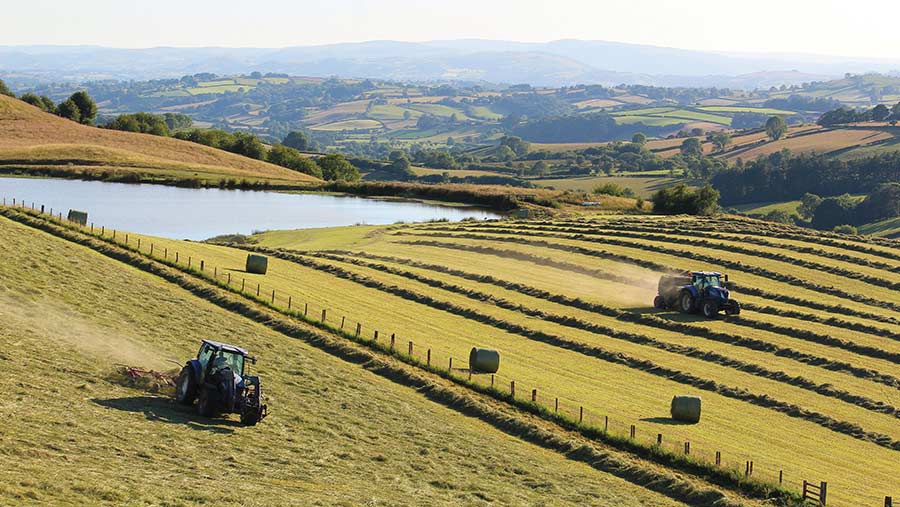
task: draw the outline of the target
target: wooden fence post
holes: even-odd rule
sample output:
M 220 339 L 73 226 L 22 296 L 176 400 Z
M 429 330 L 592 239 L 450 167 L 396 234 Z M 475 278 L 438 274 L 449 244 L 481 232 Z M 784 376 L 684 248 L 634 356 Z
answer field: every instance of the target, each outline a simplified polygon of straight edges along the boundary
M 125 239 L 125 244 L 127 245 L 129 241 L 129 236 L 126 232 Z
M 823 481 L 820 484 L 820 502 L 822 506 L 826 505 L 827 495 L 827 482 Z
M 661 433 L 658 433 L 657 436 L 657 446 L 661 446 L 663 437 Z
M 105 226 L 101 226 L 101 236 L 104 236 L 105 234 Z
M 202 273 L 205 269 L 205 261 L 201 259 L 200 264 L 200 269 Z
M 308 315 L 308 303 L 305 303 L 304 306 L 304 317 L 307 317 Z
M 231 273 L 228 273 L 227 278 L 227 282 L 229 286 L 231 283 Z
M 192 263 L 192 258 L 193 257 L 189 256 L 188 263 L 188 267 L 190 270 Z M 126 241 L 127 243 L 127 238 Z
M 892 497 L 888 496 L 886 496 L 884 500 L 884 507 L 893 507 L 892 501 Z
M 558 413 L 559 403 L 558 397 L 555 398 L 554 411 L 556 413 Z
M 780 470 L 779 473 L 779 485 L 782 485 L 783 483 L 783 470 Z
M 361 330 L 361 323 L 357 323 L 356 332 L 356 337 L 359 337 Z
M 631 425 L 630 428 L 630 438 L 633 439 L 635 438 L 636 433 L 636 429 L 635 425 Z
M 137 245 L 139 251 L 141 248 L 141 238 L 138 238 Z
M 453 366 L 453 359 L 454 358 L 450 357 L 449 360 L 448 372 L 452 372 Z
M 217 270 L 217 266 L 214 266 L 214 278 L 218 279 Z M 151 245 L 151 253 L 152 251 L 152 243 Z M 152 256 L 152 253 L 151 254 Z
M 584 413 L 583 406 L 580 406 L 579 409 L 579 423 L 580 425 L 583 421 L 583 417 Z
M 533 403 L 537 401 L 537 389 L 533 389 L 532 392 L 531 400 Z
M 510 393 L 513 398 L 515 398 L 515 381 L 511 381 L 510 386 Z
M 291 310 L 292 308 L 292 296 L 289 295 L 288 305 L 288 309 Z
M 154 250 L 154 245 L 155 244 L 151 243 L 150 248 L 150 256 L 153 256 Z
M 410 341 L 408 343 L 408 355 L 411 356 L 413 355 L 413 343 L 414 342 Z
M 324 323 L 326 320 L 326 309 L 323 308 L 322 313 L 321 321 Z
M 243 277 L 242 279 L 241 292 L 243 293 L 245 289 L 245 281 L 246 281 Z
M 427 352 L 427 366 L 430 366 L 431 364 L 431 349 L 428 349 Z
M 495 382 L 495 375 L 493 374 L 491 374 L 491 388 L 494 388 Z
M 721 452 L 716 450 L 715 461 L 716 466 L 720 466 L 721 464 Z
M 343 330 L 345 322 L 345 316 L 342 316 L 340 329 Z
M 608 430 L 608 421 L 609 419 L 607 414 L 605 417 L 604 415 L 604 432 L 607 432 Z
M 689 455 L 690 453 L 690 442 L 685 442 L 684 445 L 684 453 L 685 455 Z
M 257 289 L 256 294 L 258 298 L 260 294 L 261 285 L 259 282 L 257 285 Z
M 176 252 L 175 259 L 175 260 L 176 265 L 179 261 L 179 252 Z M 113 239 L 115 236 L 115 231 L 113 231 Z
M 272 291 L 271 300 L 271 302 L 274 306 L 275 301 L 275 297 L 276 293 L 274 288 Z

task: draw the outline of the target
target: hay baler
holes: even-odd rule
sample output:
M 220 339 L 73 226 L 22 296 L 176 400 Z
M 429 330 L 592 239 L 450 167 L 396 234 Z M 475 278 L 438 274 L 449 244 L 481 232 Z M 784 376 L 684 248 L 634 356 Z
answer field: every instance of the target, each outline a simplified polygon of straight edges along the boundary
M 740 302 L 730 298 L 730 293 L 725 284 L 728 280 L 728 276 L 717 272 L 705 272 L 697 271 L 663 275 L 660 279 L 658 287 L 658 293 L 654 300 L 654 307 L 660 309 L 675 308 L 684 313 L 693 313 L 702 312 L 705 317 L 712 318 L 720 311 L 724 310 L 726 314 L 730 316 L 739 314 L 741 310 Z

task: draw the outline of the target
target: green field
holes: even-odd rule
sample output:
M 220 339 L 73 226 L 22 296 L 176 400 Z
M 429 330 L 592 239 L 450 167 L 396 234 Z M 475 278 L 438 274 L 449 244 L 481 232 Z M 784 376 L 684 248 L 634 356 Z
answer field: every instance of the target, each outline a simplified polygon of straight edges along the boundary
M 332 131 L 355 130 L 371 130 L 383 128 L 383 125 L 379 121 L 367 119 L 358 119 L 356 120 L 345 120 L 311 127 L 312 130 Z
M 743 204 L 734 206 L 734 208 L 743 213 L 754 215 L 765 215 L 774 211 L 783 211 L 787 213 L 797 215 L 797 209 L 801 203 L 798 199 L 797 201 L 774 202 L 770 202 Z
M 640 123 L 649 126 L 665 126 L 682 124 L 686 122 L 676 118 L 670 118 L 650 116 L 637 116 L 624 115 L 620 116 L 616 116 L 615 119 L 616 123 L 624 125 Z
M 402 120 L 404 117 L 404 113 L 408 111 L 410 118 L 414 119 L 419 117 L 423 114 L 418 111 L 388 104 L 386 105 L 375 105 L 371 107 L 367 113 L 367 117 L 377 120 Z
M 861 234 L 865 234 L 891 238 L 900 239 L 900 217 L 897 217 L 861 226 L 858 229 Z
M 631 176 L 599 176 L 553 179 L 544 179 L 534 182 L 542 186 L 547 186 L 565 190 L 581 190 L 587 192 L 591 192 L 599 186 L 610 183 L 631 189 L 637 196 L 646 198 L 659 189 L 673 185 L 681 180 L 668 177 L 667 173 L 660 173 L 641 177 Z
M 490 120 L 499 120 L 503 118 L 503 115 L 495 112 L 488 107 L 484 106 L 471 106 L 469 109 L 471 116 L 479 119 Z
M 796 112 L 792 111 L 770 108 L 751 107 L 733 106 L 704 106 L 699 108 L 703 111 L 727 113 L 756 113 L 770 115 L 785 115 L 785 116 L 797 114 Z
M 469 119 L 465 112 L 461 109 L 440 104 L 426 103 L 413 103 L 405 106 L 405 108 L 423 113 L 441 117 L 449 117 L 455 114 L 459 120 L 465 120 Z
M 688 110 L 680 109 L 669 112 L 658 113 L 658 116 L 706 122 L 717 123 L 723 125 L 731 125 L 731 118 L 723 116 Z

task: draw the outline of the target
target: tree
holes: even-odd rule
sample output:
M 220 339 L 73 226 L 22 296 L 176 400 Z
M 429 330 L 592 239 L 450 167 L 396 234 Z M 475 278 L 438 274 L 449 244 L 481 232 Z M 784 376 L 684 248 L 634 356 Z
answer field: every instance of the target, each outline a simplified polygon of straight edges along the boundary
M 79 110 L 80 122 L 87 125 L 92 125 L 97 115 L 97 106 L 96 104 L 85 91 L 79 91 L 74 93 L 70 96 L 69 100 L 73 101 Z
M 765 129 L 768 136 L 772 141 L 781 139 L 787 133 L 787 126 L 783 118 L 779 116 L 772 116 L 767 120 Z
M 533 165 L 532 165 L 529 172 L 533 175 L 541 176 L 545 176 L 549 171 L 549 166 L 544 160 L 540 160 Z
M 259 138 L 251 134 L 240 132 L 233 133 L 234 141 L 232 145 L 228 150 L 254 159 L 261 160 L 265 159 L 266 152 L 265 148 Z
M 23 94 L 19 99 L 23 101 L 39 108 L 46 112 L 52 113 L 56 114 L 56 105 L 48 96 L 38 96 L 31 92 Z
M 170 132 L 167 124 L 162 116 L 143 112 L 132 114 L 126 114 L 120 115 L 105 125 L 105 128 L 133 132 L 138 132 L 161 136 L 169 136 Z
M 527 154 L 531 145 L 519 137 L 513 136 L 504 136 L 500 141 L 500 145 L 509 147 L 514 152 L 516 156 L 521 157 Z
M 285 146 L 301 151 L 309 151 L 311 144 L 309 136 L 305 132 L 299 131 L 292 131 L 283 139 L 282 144 Z
M 15 95 L 7 86 L 3 80 L 0 80 L 0 95 L 10 96 L 11 97 L 15 97 Z
M 57 114 L 62 117 L 69 119 L 76 122 L 80 122 L 80 111 L 76 103 L 72 99 L 68 99 L 60 103 L 57 108 Z
M 391 160 L 390 169 L 392 174 L 399 180 L 407 180 L 415 178 L 416 174 L 412 171 L 411 164 L 405 152 L 401 150 L 395 150 L 390 153 L 389 158 Z
M 647 136 L 640 132 L 638 132 L 633 135 L 632 140 L 633 143 L 636 144 L 643 146 L 647 141 Z
M 695 137 L 691 137 L 684 140 L 682 143 L 680 148 L 682 155 L 687 156 L 695 157 L 699 157 L 703 155 L 702 145 L 699 139 Z
M 652 194 L 653 209 L 655 213 L 672 214 L 710 215 L 717 211 L 719 192 L 709 185 L 698 189 L 690 187 L 683 183 L 671 187 L 662 189 Z
M 801 199 L 801 204 L 798 206 L 797 211 L 800 216 L 807 221 L 812 220 L 816 210 L 823 200 L 820 196 L 807 192 Z
M 838 225 L 833 228 L 833 232 L 841 234 L 850 235 L 855 235 L 859 233 L 856 227 L 848 224 L 844 224 L 842 225 Z
M 731 135 L 723 131 L 719 131 L 711 134 L 710 139 L 717 151 L 724 151 L 725 147 L 730 144 L 732 140 Z
M 308 157 L 303 155 L 296 149 L 281 144 L 277 144 L 272 147 L 267 156 L 267 161 L 274 164 L 299 172 L 319 178 L 323 178 L 323 172 L 319 165 Z
M 872 120 L 877 121 L 883 121 L 887 119 L 891 115 L 891 111 L 888 107 L 883 104 L 879 104 L 872 109 L 871 114 Z
M 848 193 L 843 195 L 824 199 L 817 208 L 811 222 L 813 227 L 822 230 L 828 230 L 832 229 L 836 226 L 853 222 L 854 209 L 856 204 L 853 198 Z
M 355 181 L 360 178 L 359 170 L 354 166 L 341 154 L 330 154 L 316 160 L 316 163 L 321 167 L 325 180 L 331 180 Z

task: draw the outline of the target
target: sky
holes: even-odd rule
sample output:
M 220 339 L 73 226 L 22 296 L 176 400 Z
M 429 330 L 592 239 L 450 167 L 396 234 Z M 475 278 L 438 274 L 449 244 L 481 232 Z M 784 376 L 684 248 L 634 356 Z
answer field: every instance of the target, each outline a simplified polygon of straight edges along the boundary
M 454 0 L 449 1 L 377 0 L 156 0 L 145 2 L 120 0 L 31 0 L 8 2 L 3 7 L 4 29 L 0 34 L 0 45 L 96 45 L 132 48 L 164 46 L 280 47 L 374 40 L 419 41 L 470 38 L 538 42 L 562 39 L 601 40 L 716 51 L 817 54 L 895 59 L 900 53 L 900 32 L 895 25 L 900 16 L 900 0 L 756 0 L 752 3 L 702 0 Z

